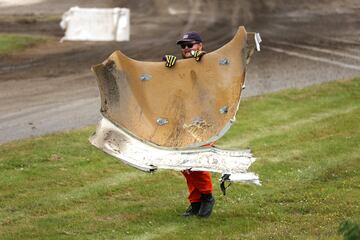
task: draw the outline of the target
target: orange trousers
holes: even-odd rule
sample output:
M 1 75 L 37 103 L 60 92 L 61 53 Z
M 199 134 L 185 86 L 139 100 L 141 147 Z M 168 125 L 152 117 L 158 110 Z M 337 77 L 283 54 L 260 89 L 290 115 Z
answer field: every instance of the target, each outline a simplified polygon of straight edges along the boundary
M 213 189 L 211 177 L 211 173 L 204 171 L 182 171 L 182 174 L 185 176 L 187 183 L 189 194 L 188 199 L 190 203 L 199 202 L 201 201 L 201 194 L 208 194 L 212 193 Z
M 201 202 L 201 194 L 208 194 L 212 193 L 213 189 L 211 175 L 209 172 L 203 171 L 193 171 L 185 170 L 187 171 L 182 171 L 182 173 L 185 177 L 187 182 L 188 190 L 189 194 L 188 199 L 191 203 L 197 202 Z M 215 142 L 214 142 L 201 146 L 204 147 L 210 147 L 214 146 Z

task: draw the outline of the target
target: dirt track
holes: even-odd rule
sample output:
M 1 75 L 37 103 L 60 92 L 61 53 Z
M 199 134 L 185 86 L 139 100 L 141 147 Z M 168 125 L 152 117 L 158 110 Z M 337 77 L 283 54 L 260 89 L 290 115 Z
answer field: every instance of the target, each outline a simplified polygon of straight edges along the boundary
M 177 54 L 178 50 L 174 43 L 183 31 L 193 29 L 202 33 L 208 51 L 212 51 L 230 40 L 239 25 L 245 25 L 248 31 L 260 32 L 263 40 L 262 50 L 255 55 L 248 71 L 245 97 L 290 87 L 301 87 L 320 82 L 360 76 L 360 21 L 356 13 L 360 12 L 360 2 L 355 0 L 341 1 L 319 1 L 315 4 L 309 4 L 313 1 L 304 1 L 300 4 L 295 1 L 276 0 L 266 1 L 226 1 L 229 5 L 224 5 L 224 1 L 180 1 L 174 2 L 162 0 L 134 1 L 100 1 L 88 1 L 74 0 L 64 2 L 49 0 L 43 2 L 25 6 L 5 6 L 0 4 L 0 32 L 13 32 L 49 35 L 55 38 L 53 42 L 28 50 L 21 54 L 0 57 L 0 143 L 61 130 L 76 128 L 96 123 L 100 116 L 98 92 L 95 79 L 89 69 L 91 65 L 101 62 L 114 50 L 120 49 L 130 57 L 141 60 L 158 60 L 166 53 Z M 131 11 L 131 41 L 124 43 L 58 42 L 63 33 L 59 26 L 60 15 L 70 7 L 77 5 L 83 7 L 129 7 Z

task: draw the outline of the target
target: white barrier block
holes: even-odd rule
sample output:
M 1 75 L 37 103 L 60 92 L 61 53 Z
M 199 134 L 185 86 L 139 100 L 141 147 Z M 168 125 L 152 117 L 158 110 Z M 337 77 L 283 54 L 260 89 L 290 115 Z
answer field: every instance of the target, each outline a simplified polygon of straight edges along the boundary
M 82 41 L 129 41 L 130 35 L 130 10 L 126 8 L 85 8 L 73 7 L 63 14 L 61 23 L 60 24 L 61 28 L 65 30 L 65 35 L 61 41 L 65 40 Z

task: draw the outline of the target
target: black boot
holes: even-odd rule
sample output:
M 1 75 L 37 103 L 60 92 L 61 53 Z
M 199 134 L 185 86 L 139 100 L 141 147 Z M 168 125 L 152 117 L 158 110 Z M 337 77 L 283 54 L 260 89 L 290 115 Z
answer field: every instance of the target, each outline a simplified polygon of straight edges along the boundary
M 191 203 L 191 204 L 188 208 L 182 215 L 182 216 L 187 217 L 193 216 L 198 214 L 201 204 L 201 202 L 193 202 L 195 203 Z
M 214 196 L 213 198 L 212 194 L 201 194 L 201 203 L 199 211 L 197 215 L 197 216 L 202 217 L 208 217 L 211 215 L 213 207 L 214 207 L 215 201 Z

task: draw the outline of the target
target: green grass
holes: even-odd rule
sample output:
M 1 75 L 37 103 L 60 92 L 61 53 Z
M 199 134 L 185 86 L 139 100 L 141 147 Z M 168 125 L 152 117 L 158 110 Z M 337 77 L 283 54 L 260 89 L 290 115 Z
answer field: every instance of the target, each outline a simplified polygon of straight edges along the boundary
M 47 41 L 48 38 L 43 36 L 30 35 L 22 34 L 12 34 L 0 33 L 0 53 L 1 55 L 6 54 L 10 54 L 36 45 L 41 44 Z
M 262 180 L 262 186 L 234 184 L 229 188 L 227 196 L 222 196 L 219 187 L 215 185 L 216 206 L 210 219 L 184 218 L 180 216 L 187 206 L 186 198 L 187 192 L 184 178 L 176 171 L 161 171 L 155 174 L 146 174 L 120 163 L 89 144 L 87 139 L 95 127 L 0 145 L 0 239 L 343 239 L 338 230 L 344 222 L 359 223 L 360 216 L 360 77 L 346 81 L 337 81 L 300 90 L 290 90 L 245 100 L 241 104 L 236 125 L 218 142 L 221 146 L 232 148 L 251 148 L 257 160 L 251 168 Z M 220 174 L 213 174 L 214 183 Z

